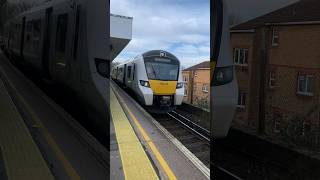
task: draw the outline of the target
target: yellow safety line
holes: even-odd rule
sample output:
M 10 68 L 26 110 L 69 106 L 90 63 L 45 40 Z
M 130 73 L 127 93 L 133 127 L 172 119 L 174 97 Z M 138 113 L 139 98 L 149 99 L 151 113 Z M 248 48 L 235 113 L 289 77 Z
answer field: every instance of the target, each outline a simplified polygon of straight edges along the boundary
M 42 123 L 41 121 L 36 114 L 28 104 L 26 103 L 24 98 L 18 93 L 16 93 L 16 94 L 21 101 L 23 103 L 27 110 L 30 114 L 38 127 L 42 130 L 44 137 L 49 145 L 52 149 L 55 154 L 56 154 L 57 158 L 61 161 L 64 168 L 66 172 L 70 179 L 78 180 L 82 179 L 80 177 L 67 159 L 62 151 L 52 137 L 49 132 Z M 10 84 L 12 88 L 16 90 L 12 84 L 8 81 Z
M 145 151 L 141 144 L 124 112 L 113 91 L 111 91 L 110 96 L 110 103 L 111 113 L 115 131 L 121 159 L 125 179 L 132 180 L 136 180 L 134 179 L 141 180 L 143 179 L 148 180 L 159 179 Z
M 137 119 L 125 103 L 123 103 L 125 109 L 126 109 L 130 116 L 133 120 L 139 131 L 142 135 L 144 139 L 147 143 L 152 151 L 155 157 L 156 157 L 160 164 L 163 169 L 170 180 L 175 180 L 177 179 L 175 175 L 163 157 L 155 145 L 152 141 L 152 140 L 145 131 Z M 122 98 L 119 96 L 118 96 L 118 97 Z

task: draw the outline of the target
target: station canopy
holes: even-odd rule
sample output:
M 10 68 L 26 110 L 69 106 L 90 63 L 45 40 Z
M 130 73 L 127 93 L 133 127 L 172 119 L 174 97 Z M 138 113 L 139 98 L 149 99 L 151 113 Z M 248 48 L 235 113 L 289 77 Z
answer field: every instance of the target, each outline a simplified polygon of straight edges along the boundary
M 120 53 L 126 46 L 129 43 L 132 38 L 132 22 L 133 18 L 131 17 L 122 16 L 120 15 L 110 14 L 110 35 L 111 49 L 110 58 L 112 62 Z

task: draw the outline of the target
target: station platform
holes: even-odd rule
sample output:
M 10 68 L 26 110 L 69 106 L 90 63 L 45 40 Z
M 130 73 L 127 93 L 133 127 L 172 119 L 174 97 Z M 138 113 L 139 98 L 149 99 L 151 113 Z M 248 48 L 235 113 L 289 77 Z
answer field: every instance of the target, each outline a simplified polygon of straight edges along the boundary
M 59 106 L 49 98 L 36 86 L 19 71 L 10 64 L 8 60 L 0 50 L 0 179 L 26 180 L 47 179 L 109 179 L 109 152 L 75 120 Z
M 112 81 L 110 84 L 111 87 L 110 94 L 111 127 L 110 132 L 110 149 L 111 179 L 146 179 L 150 180 L 155 179 L 178 179 L 195 180 L 210 179 L 210 171 L 206 173 L 199 164 L 194 163 L 195 161 L 189 158 L 193 156 L 186 156 L 186 152 L 181 152 L 182 147 L 177 147 L 177 143 L 172 143 L 177 140 L 172 135 L 168 135 L 161 125 L 154 120 L 142 107 Z

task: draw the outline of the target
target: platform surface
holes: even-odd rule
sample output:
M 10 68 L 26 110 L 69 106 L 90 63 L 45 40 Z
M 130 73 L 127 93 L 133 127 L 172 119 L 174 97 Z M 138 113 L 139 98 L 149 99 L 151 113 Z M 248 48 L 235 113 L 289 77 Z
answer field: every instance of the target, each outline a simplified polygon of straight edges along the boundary
M 141 109 L 138 104 L 113 82 L 111 82 L 110 85 L 112 87 L 111 90 L 115 94 L 120 105 L 126 115 L 126 119 L 123 120 L 128 121 L 131 127 L 134 131 L 139 140 L 139 142 L 143 147 L 160 179 L 182 179 L 191 180 L 198 179 L 196 180 L 209 179 L 170 141 L 156 125 L 152 123 L 151 116 Z M 111 163 L 112 164 L 113 162 L 118 163 L 118 167 L 122 167 L 121 161 L 114 159 Z M 117 140 L 118 139 L 114 138 L 113 144 L 118 144 Z M 118 153 L 119 159 L 125 157 Z M 111 172 L 115 169 L 121 171 L 115 167 L 111 168 Z M 110 104 L 111 108 L 113 108 L 114 104 Z M 113 147 L 114 147 L 116 151 L 116 147 L 111 145 Z
M 154 169 L 150 160 L 149 159 L 133 129 L 116 97 L 113 91 L 110 91 L 110 100 L 111 114 L 117 142 L 117 146 L 119 147 L 119 151 L 121 159 L 121 162 L 125 179 L 138 179 L 153 180 L 159 179 Z
M 10 97 L 1 79 L 0 80 L 0 146 L 0 155 L 2 160 L 3 173 L 6 178 L 14 180 L 19 179 L 31 180 L 38 179 L 46 179 L 50 180 L 54 178 L 48 167 L 39 150 L 20 115 Z
M 37 175 L 36 172 L 42 174 L 44 178 L 30 178 L 33 179 L 51 179 L 44 176 L 48 173 L 43 164 L 49 164 L 51 172 L 55 179 L 102 179 L 100 180 L 108 179 L 110 174 L 108 160 L 109 156 L 107 150 L 94 138 L 77 122 L 72 117 L 53 101 L 19 71 L 9 63 L 8 59 L 0 52 L 0 76 L 8 92 L 8 95 L 3 94 L 3 85 L 1 90 L 0 125 L 0 138 L 4 138 L 8 139 L 8 136 L 12 136 L 10 140 L 25 141 L 24 143 L 29 143 L 34 141 L 33 145 L 24 144 L 19 142 L 21 151 L 23 150 L 23 154 L 14 158 L 10 153 L 16 153 L 12 150 L 8 148 L 13 145 L 8 144 L 5 140 L 1 140 L 2 158 L 6 160 L 10 159 L 13 163 L 10 168 L 16 169 L 15 174 L 19 175 L 20 168 L 30 172 L 35 172 L 31 175 Z M 19 113 L 23 120 L 16 125 L 8 124 L 17 127 L 16 131 L 23 129 L 27 132 L 29 131 L 29 135 L 22 135 L 9 129 L 3 118 L 6 117 L 6 112 L 10 116 L 19 117 Z M 23 149 L 32 147 L 34 152 L 38 151 L 40 155 L 40 151 L 45 162 L 38 156 L 30 150 Z M 13 101 L 16 108 L 4 104 L 8 98 Z M 22 164 L 29 161 L 38 165 L 38 170 L 34 164 Z M 27 179 L 24 173 L 20 179 Z

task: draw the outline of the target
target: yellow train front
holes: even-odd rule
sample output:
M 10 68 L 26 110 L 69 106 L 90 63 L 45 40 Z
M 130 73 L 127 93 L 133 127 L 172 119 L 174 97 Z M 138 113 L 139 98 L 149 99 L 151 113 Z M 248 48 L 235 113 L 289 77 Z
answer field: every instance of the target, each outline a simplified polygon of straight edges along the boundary
M 150 113 L 164 113 L 172 111 L 176 106 L 181 105 L 184 94 L 184 84 L 182 80 L 182 76 L 180 62 L 174 55 L 166 51 L 158 50 L 152 50 L 138 56 L 131 60 L 113 67 L 111 77 L 116 81 L 133 92 L 136 96 L 140 103 L 144 105 Z

